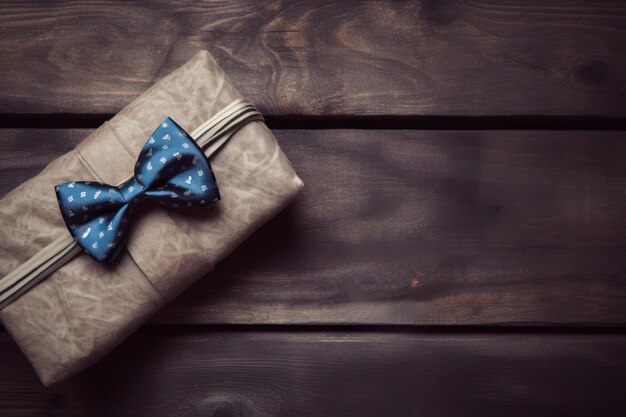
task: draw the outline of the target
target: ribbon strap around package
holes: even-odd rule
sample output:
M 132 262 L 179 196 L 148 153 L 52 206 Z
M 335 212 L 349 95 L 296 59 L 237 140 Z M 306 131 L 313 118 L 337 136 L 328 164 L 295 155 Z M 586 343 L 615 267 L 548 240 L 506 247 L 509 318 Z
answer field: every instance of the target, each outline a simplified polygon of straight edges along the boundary
M 0 309 L 3 308 L 37 283 L 44 279 L 55 271 L 83 250 L 70 234 L 64 234 L 51 243 L 6 276 L 0 280 Z M 190 135 L 208 158 L 215 154 L 239 128 L 251 121 L 263 121 L 263 117 L 253 104 L 243 99 L 239 99 L 234 101 L 193 131 Z M 88 166 L 97 181 L 102 181 Z M 128 182 L 132 177 L 122 182 L 118 186 Z

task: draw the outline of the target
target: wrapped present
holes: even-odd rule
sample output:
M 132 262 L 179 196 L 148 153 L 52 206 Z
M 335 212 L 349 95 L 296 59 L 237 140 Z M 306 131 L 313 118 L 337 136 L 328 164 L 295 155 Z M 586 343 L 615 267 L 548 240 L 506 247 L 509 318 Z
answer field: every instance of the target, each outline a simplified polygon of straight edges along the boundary
M 50 163 L 41 173 L 19 186 L 0 201 L 0 319 L 46 385 L 62 380 L 89 366 L 115 347 L 157 311 L 209 271 L 260 226 L 288 205 L 304 186 L 255 107 L 243 99 L 208 52 L 200 51 L 191 60 L 159 81 L 85 139 L 75 149 Z

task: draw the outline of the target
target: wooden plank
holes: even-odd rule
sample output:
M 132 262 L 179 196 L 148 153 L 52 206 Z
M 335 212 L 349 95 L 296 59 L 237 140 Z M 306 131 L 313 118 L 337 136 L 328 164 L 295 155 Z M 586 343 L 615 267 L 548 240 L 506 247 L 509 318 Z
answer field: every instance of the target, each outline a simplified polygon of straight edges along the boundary
M 385 115 L 472 116 L 545 115 L 568 116 L 626 116 L 626 80 L 622 75 L 626 66 L 626 5 L 621 2 L 512 0 L 393 2 L 369 1 L 348 2 L 286 1 L 191 2 L 167 1 L 122 3 L 111 1 L 3 1 L 0 5 L 0 52 L 4 56 L 0 71 L 0 113 L 115 113 L 157 80 L 190 58 L 200 48 L 208 49 L 215 56 L 242 93 L 256 103 L 266 115 Z
M 626 337 L 622 335 L 470 335 L 308 332 L 214 332 L 199 330 L 165 330 L 143 329 L 102 361 L 75 378 L 47 389 L 42 387 L 25 359 L 6 334 L 0 336 L 0 414 L 10 416 L 55 415 L 134 416 L 138 415 L 165 416 L 227 415 L 240 416 L 442 416 L 604 416 L 624 415 L 626 411 L 623 394 L 626 383 Z
M 626 316 L 626 216 L 626 163 L 626 143 L 623 132 L 515 131 L 430 131 L 276 130 L 279 142 L 306 184 L 297 202 L 261 229 L 212 272 L 153 319 L 153 323 L 369 323 L 434 325 L 450 324 L 624 324 Z M 86 129 L 24 130 L 3 130 L 0 139 L 0 193 L 4 193 L 39 170 L 48 161 L 69 150 L 91 131 Z

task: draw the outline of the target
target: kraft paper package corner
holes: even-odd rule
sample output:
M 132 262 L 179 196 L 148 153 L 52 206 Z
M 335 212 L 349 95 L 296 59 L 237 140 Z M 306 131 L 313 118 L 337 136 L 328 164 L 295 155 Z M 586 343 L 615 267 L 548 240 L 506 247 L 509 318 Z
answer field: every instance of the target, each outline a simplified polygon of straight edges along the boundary
M 259 227 L 288 205 L 304 186 L 281 150 L 275 138 L 262 121 L 251 121 L 235 132 L 217 152 L 209 157 L 222 199 L 208 207 L 185 210 L 168 210 L 157 205 L 141 207 L 141 213 L 133 218 L 126 249 L 112 265 L 99 264 L 84 253 L 80 253 L 5 307 L 0 312 L 2 323 L 28 359 L 45 386 L 63 380 L 91 365 L 115 347 L 163 306 L 204 275 Z M 60 236 L 68 233 L 57 204 L 54 185 L 74 180 L 96 181 L 95 175 L 108 184 L 117 184 L 133 172 L 133 165 L 145 141 L 160 121 L 169 116 L 189 133 L 240 96 L 208 51 L 200 51 L 181 67 L 160 80 L 111 119 L 92 133 L 72 151 L 51 162 L 44 170 L 6 195 L 0 202 L 0 277 L 7 275 Z

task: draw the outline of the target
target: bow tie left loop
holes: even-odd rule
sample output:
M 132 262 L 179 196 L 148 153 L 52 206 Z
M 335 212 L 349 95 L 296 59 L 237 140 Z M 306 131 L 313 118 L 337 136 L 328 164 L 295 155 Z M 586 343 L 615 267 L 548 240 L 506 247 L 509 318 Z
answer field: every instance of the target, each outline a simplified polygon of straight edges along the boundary
M 57 185 L 55 189 L 62 216 L 69 231 L 80 246 L 92 257 L 100 262 L 111 263 L 121 251 L 126 241 L 129 222 L 134 206 L 144 200 L 154 200 L 170 208 L 206 206 L 220 198 L 215 178 L 208 160 L 196 143 L 181 127 L 168 117 L 159 126 L 147 140 L 138 157 L 133 177 L 118 186 L 90 181 L 75 181 Z

